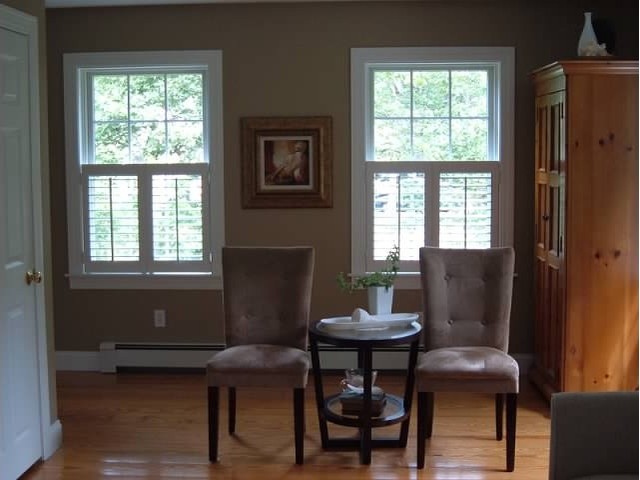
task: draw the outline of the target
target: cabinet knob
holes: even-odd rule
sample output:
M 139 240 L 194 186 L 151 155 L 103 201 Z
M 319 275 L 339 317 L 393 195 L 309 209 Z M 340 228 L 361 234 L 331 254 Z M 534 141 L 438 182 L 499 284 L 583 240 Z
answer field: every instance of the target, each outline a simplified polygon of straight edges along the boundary
M 549 215 L 545 214 L 542 217 L 542 218 L 544 221 L 548 221 L 549 219 Z

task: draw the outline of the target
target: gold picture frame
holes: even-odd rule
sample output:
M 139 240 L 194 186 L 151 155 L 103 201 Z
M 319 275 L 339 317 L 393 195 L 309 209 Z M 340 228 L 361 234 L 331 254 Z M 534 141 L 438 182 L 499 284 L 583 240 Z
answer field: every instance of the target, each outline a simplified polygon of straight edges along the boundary
M 327 208 L 332 206 L 332 118 L 327 116 L 315 116 L 311 117 L 246 117 L 241 119 L 242 193 L 242 208 Z

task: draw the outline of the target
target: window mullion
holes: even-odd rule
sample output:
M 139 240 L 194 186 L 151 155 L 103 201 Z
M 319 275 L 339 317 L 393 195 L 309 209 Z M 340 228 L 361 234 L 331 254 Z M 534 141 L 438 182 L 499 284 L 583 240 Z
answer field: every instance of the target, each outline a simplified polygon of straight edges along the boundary
M 164 148 L 165 155 L 164 162 L 169 162 L 169 143 L 168 126 L 169 122 L 168 115 L 168 95 L 167 78 L 168 76 L 165 72 L 164 77 Z
M 464 218 L 463 222 L 464 242 L 464 248 L 468 248 L 468 223 L 469 211 L 468 192 L 469 188 L 468 181 L 469 181 L 468 177 L 464 177 Z
M 375 98 L 375 89 L 374 87 L 375 69 L 367 69 L 367 76 L 368 79 L 365 86 L 365 96 L 366 100 L 364 104 L 365 124 L 365 137 L 367 140 L 364 146 L 364 162 L 372 161 L 376 160 L 375 155 L 375 110 L 374 106 Z
M 401 244 L 402 217 L 402 173 L 398 173 L 397 182 L 397 196 L 398 200 L 397 211 L 397 219 L 398 229 L 396 239 L 396 244 L 399 248 Z
M 82 263 L 80 271 L 84 273 L 88 272 L 88 264 L 91 252 L 91 247 L 89 231 L 89 212 L 88 199 L 89 195 L 88 182 L 88 176 L 85 171 L 85 170 L 81 165 L 80 170 L 80 187 L 82 192 L 81 197 L 82 201 L 81 216 L 82 220 L 81 227 L 82 238 L 81 247 L 81 263 Z M 71 222 L 72 218 L 67 221 Z
M 426 178 L 425 185 L 426 190 L 425 195 L 425 240 L 427 245 L 434 246 L 439 246 L 439 233 L 440 213 L 439 209 L 440 191 L 440 169 L 437 164 L 430 163 L 426 165 L 425 174 Z
M 492 203 L 492 210 L 491 217 L 493 225 L 497 225 L 499 227 L 492 229 L 491 235 L 491 242 L 492 246 L 499 246 L 500 238 L 502 238 L 502 234 L 501 229 L 505 229 L 505 226 L 499 219 L 500 212 L 499 207 L 500 195 L 500 191 L 502 187 L 501 180 L 502 175 L 500 169 L 493 168 L 490 170 L 491 174 L 491 181 L 492 189 L 491 193 Z
M 181 250 L 180 239 L 180 214 L 179 210 L 180 194 L 178 184 L 179 179 L 175 178 L 173 181 L 175 199 L 174 210 L 175 218 L 176 256 L 176 260 L 179 264 L 180 260 L 180 254 Z
M 414 135 L 414 80 L 413 76 L 415 71 L 412 68 L 409 72 L 410 84 L 409 92 L 410 96 L 410 116 L 409 121 L 410 129 L 409 133 L 410 135 L 410 144 L 411 160 L 415 160 Z
M 84 106 L 83 110 L 85 115 L 86 129 L 82 133 L 85 137 L 85 144 L 84 153 L 87 163 L 95 163 L 95 135 L 94 108 L 93 75 L 89 73 L 85 73 L 83 77 L 84 80 L 83 85 L 85 91 L 84 100 Z
M 355 271 L 351 273 L 361 274 L 368 270 L 370 266 L 374 264 L 374 257 L 373 253 L 375 244 L 374 239 L 374 206 L 375 196 L 374 179 L 375 175 L 374 162 L 365 162 L 365 176 L 366 180 L 365 187 L 365 202 L 366 218 L 371 220 L 366 222 L 366 238 L 365 243 L 366 247 L 365 258 L 365 263 L 362 267 L 362 271 Z
M 127 121 L 128 143 L 128 152 L 129 162 L 131 162 L 132 150 L 131 152 L 132 135 L 131 128 L 132 130 L 131 119 L 131 82 L 130 75 L 127 74 Z
M 499 116 L 495 114 L 498 110 L 497 105 L 497 97 L 496 92 L 498 87 L 497 84 L 496 67 L 494 66 L 487 69 L 488 80 L 487 105 L 487 117 L 488 151 L 488 160 L 503 161 L 499 154 L 499 146 L 500 140 L 499 135 L 495 135 L 501 131 L 498 126 Z
M 140 166 L 138 174 L 139 190 L 139 220 L 140 230 L 139 235 L 141 270 L 145 273 L 152 273 L 154 270 L 153 261 L 153 193 L 152 189 L 153 173 L 150 169 Z
M 109 177 L 109 192 L 108 196 L 109 200 L 109 216 L 110 238 L 111 261 L 115 261 L 115 251 L 116 247 L 114 239 L 115 235 L 114 230 L 115 230 L 114 226 L 113 209 L 113 179 Z
M 449 159 L 453 158 L 452 137 L 452 72 L 450 68 L 448 71 L 448 141 Z

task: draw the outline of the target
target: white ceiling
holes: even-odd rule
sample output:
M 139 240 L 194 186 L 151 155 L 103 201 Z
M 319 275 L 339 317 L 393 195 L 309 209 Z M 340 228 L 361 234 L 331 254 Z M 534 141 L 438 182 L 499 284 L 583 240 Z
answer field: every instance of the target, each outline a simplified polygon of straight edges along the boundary
M 327 1 L 337 1 L 335 0 L 45 0 L 45 8 L 90 7 L 119 6 L 148 5 L 181 5 L 196 4 L 219 3 L 272 3 L 276 2 Z M 336 0 L 339 1 L 355 1 L 353 0 Z

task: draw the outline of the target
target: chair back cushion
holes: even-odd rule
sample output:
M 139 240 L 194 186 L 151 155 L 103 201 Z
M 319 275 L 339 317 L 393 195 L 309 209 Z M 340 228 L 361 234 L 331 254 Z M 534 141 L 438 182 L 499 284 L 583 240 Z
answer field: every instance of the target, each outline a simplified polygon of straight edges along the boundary
M 426 351 L 438 348 L 476 346 L 492 347 L 506 352 L 508 348 L 509 328 L 515 255 L 512 247 L 505 247 L 485 249 L 444 249 L 432 247 L 421 247 L 420 252 L 420 264 L 423 295 L 424 319 L 424 341 Z
M 314 264 L 314 251 L 312 247 L 223 247 L 222 252 L 223 276 L 223 297 L 226 343 L 228 347 L 239 345 L 256 344 L 266 344 L 287 346 L 306 350 Z

